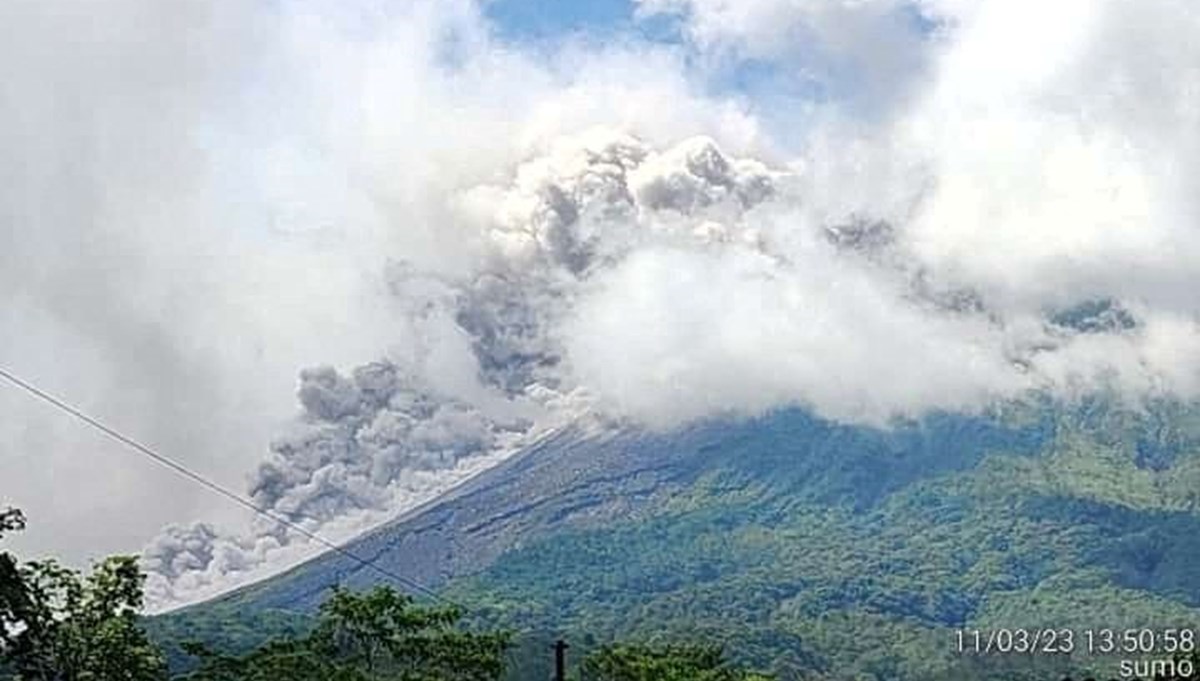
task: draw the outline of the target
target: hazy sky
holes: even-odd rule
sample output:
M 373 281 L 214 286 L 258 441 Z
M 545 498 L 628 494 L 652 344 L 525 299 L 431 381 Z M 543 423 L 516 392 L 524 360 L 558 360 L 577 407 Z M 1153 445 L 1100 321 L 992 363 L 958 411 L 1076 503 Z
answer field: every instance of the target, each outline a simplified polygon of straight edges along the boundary
M 0 365 L 275 509 L 303 514 L 329 533 L 351 533 L 481 467 L 542 429 L 586 413 L 650 427 L 798 404 L 833 419 L 878 425 L 933 409 L 971 410 L 1033 390 L 1195 397 L 1199 385 L 1197 167 L 1200 157 L 1200 54 L 1197 9 L 1185 0 L 916 0 L 639 0 L 635 2 L 316 2 L 15 0 L 0 7 Z M 293 539 L 249 521 L 236 507 L 0 385 L 0 500 L 26 509 L 32 526 L 14 545 L 75 560 L 150 546 L 165 600 L 188 597 L 240 573 L 277 566 Z

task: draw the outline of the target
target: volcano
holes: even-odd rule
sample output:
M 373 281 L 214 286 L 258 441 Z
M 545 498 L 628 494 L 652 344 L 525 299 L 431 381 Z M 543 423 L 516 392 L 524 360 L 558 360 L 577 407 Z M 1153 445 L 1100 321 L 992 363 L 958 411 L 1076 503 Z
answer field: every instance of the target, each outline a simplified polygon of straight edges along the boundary
M 1088 655 L 991 659 L 954 645 L 957 631 L 1045 627 L 1081 629 L 1186 626 L 1200 620 L 1200 514 L 1200 421 L 1194 408 L 1172 402 L 1133 409 L 1097 399 L 1070 405 L 1041 402 L 1014 403 L 974 416 L 939 414 L 882 428 L 842 425 L 793 408 L 746 420 L 717 420 L 665 432 L 579 426 L 563 428 L 445 495 L 347 544 L 345 551 L 465 606 L 470 620 L 519 632 L 514 678 L 541 678 L 545 641 L 561 635 L 583 647 L 617 639 L 721 641 L 732 656 L 789 678 L 937 679 L 983 678 L 1105 665 Z M 261 639 L 284 622 L 303 622 L 335 585 L 357 589 L 388 581 L 379 571 L 332 551 L 271 579 L 160 618 L 153 625 L 166 634 L 222 631 L 219 622 L 241 622 L 240 643 Z

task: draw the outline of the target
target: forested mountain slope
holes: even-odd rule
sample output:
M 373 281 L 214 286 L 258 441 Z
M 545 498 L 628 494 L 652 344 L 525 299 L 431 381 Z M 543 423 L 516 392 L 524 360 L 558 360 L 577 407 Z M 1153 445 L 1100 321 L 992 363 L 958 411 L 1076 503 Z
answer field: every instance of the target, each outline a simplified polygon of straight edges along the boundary
M 1132 410 L 1100 399 L 1069 406 L 1046 403 L 1012 404 L 983 416 L 936 415 L 883 430 L 834 424 L 793 409 L 746 421 L 712 422 L 670 433 L 562 431 L 444 497 L 353 543 L 348 550 L 469 605 L 473 619 L 526 632 L 514 675 L 541 673 L 543 640 L 562 633 L 583 646 L 616 638 L 725 640 L 732 655 L 790 678 L 956 678 L 990 669 L 1029 667 L 1022 659 L 980 660 L 956 652 L 954 629 L 1034 626 L 1116 628 L 1200 623 L 1200 417 L 1194 409 L 1168 402 Z M 344 557 L 328 554 L 282 575 L 209 603 L 161 618 L 155 626 L 172 638 L 190 632 L 212 636 L 229 620 L 294 621 L 281 611 L 309 611 L 333 584 L 365 586 L 381 578 Z M 1077 660 L 1041 658 L 1033 666 L 1113 671 L 1113 661 L 1084 657 Z M 270 626 L 242 632 L 252 638 Z

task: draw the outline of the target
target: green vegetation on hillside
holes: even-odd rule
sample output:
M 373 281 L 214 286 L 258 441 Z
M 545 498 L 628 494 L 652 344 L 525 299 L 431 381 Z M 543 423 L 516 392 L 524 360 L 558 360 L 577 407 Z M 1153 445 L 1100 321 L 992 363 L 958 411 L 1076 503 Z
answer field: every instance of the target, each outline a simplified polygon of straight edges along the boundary
M 669 645 L 657 648 L 644 645 L 608 645 L 594 651 L 583 660 L 578 677 L 590 681 L 770 681 L 770 677 L 740 669 L 727 662 L 719 646 Z
M 305 632 L 278 636 L 248 651 L 237 653 L 193 641 L 173 641 L 200 662 L 195 668 L 173 677 L 177 681 L 494 681 L 504 675 L 511 635 L 501 630 L 470 631 L 458 626 L 463 613 L 455 607 L 430 608 L 416 605 L 412 598 L 385 585 L 360 595 L 335 588 Z M 166 681 L 169 675 L 161 653 L 147 638 L 139 622 L 144 577 L 131 557 L 113 557 L 101 562 L 87 577 L 48 561 L 23 563 L 6 551 L 0 554 L 0 678 L 18 681 Z M 595 681 L 770 681 L 769 677 L 749 674 L 724 660 L 718 647 L 618 645 L 598 649 L 582 661 L 583 675 Z M 15 509 L 0 510 L 0 535 L 25 528 L 24 516 Z
M 1036 450 L 998 449 L 957 454 L 974 464 L 964 468 L 918 457 L 879 464 L 843 450 L 840 460 L 788 462 L 787 428 L 764 428 L 762 437 L 746 442 L 687 492 L 664 501 L 653 518 L 602 528 L 560 533 L 511 551 L 482 573 L 456 581 L 448 593 L 479 606 L 480 620 L 531 632 L 553 629 L 602 642 L 629 637 L 663 643 L 695 636 L 724 642 L 735 659 L 789 678 L 871 679 L 1008 678 L 1023 672 L 1041 679 L 1052 673 L 1115 672 L 1116 659 L 1085 655 L 1050 657 L 988 657 L 955 650 L 955 630 L 1051 626 L 1057 628 L 1196 627 L 1200 620 L 1200 516 L 1195 512 L 1200 454 L 1196 414 L 1167 404 L 1139 412 L 1086 403 L 1042 426 L 1048 433 Z M 1037 422 L 1041 414 L 1015 409 L 1000 418 Z M 889 477 L 852 488 L 846 480 L 871 477 L 871 469 Z M 879 491 L 867 499 L 862 488 Z
M 670 674 L 718 674 L 713 679 L 754 678 L 736 668 L 760 670 L 778 679 L 932 680 L 1011 679 L 1024 681 L 1117 676 L 1119 658 L 1077 651 L 1074 655 L 986 655 L 958 648 L 956 631 L 1026 628 L 1110 629 L 1200 627 L 1200 409 L 1168 402 L 1127 408 L 1097 398 L 1068 406 L 1034 402 L 1008 405 L 978 417 L 939 415 L 884 431 L 835 425 L 793 410 L 748 423 L 722 426 L 688 442 L 688 459 L 652 488 L 637 478 L 638 513 L 591 522 L 550 524 L 563 511 L 549 501 L 514 509 L 492 506 L 507 518 L 525 515 L 512 548 L 447 584 L 444 595 L 468 606 L 457 632 L 514 632 L 503 665 L 506 680 L 550 678 L 549 644 L 560 636 L 572 643 L 571 669 L 579 680 L 671 678 Z M 338 659 L 329 653 L 310 655 L 321 628 L 316 612 L 253 608 L 254 590 L 147 621 L 152 639 L 166 647 L 174 670 L 187 658 L 180 642 L 198 639 L 218 653 L 207 655 L 201 678 L 257 678 L 245 671 L 308 650 L 313 663 Z M 306 596 L 321 584 L 321 574 L 299 569 L 272 581 L 275 594 Z M 614 471 L 599 490 L 619 495 L 624 471 Z M 586 502 L 574 481 L 566 508 Z M 673 446 L 671 436 L 631 442 Z M 486 526 L 495 538 L 508 527 L 500 522 Z M 234 668 L 242 676 L 212 676 Z
M 348 681 L 370 681 L 386 679 L 397 681 L 488 681 L 501 677 L 509 636 L 502 632 L 466 632 L 455 627 L 462 614 L 452 608 L 431 609 L 414 606 L 412 600 L 388 587 L 381 587 L 361 596 L 337 589 L 321 607 L 318 625 L 307 635 L 273 641 L 243 656 L 221 654 L 198 644 L 187 647 L 203 660 L 199 668 L 185 677 L 188 681 L 263 681 L 284 678 L 294 681 L 326 681 L 333 679 Z

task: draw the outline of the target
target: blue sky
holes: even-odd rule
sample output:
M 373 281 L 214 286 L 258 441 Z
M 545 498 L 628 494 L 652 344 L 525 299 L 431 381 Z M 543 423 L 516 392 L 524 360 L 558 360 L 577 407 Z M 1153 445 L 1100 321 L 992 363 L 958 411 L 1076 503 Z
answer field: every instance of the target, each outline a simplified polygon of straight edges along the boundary
M 486 13 L 499 26 L 502 33 L 517 39 L 529 39 L 550 38 L 585 30 L 589 32 L 626 29 L 632 27 L 634 4 L 631 0 L 496 0 L 488 5 Z
M 730 96 L 743 101 L 777 141 L 787 147 L 799 147 L 812 116 L 821 105 L 834 103 L 843 114 L 871 119 L 879 114 L 874 90 L 864 89 L 855 64 L 834 58 L 801 32 L 792 48 L 770 59 L 750 58 L 735 51 L 699 54 L 696 47 L 683 37 L 680 16 L 635 17 L 636 0 L 493 0 L 485 3 L 485 12 L 501 37 L 516 44 L 544 46 L 580 36 L 593 43 L 617 36 L 679 47 L 686 59 L 696 61 L 697 84 L 718 96 Z M 901 5 L 901 11 L 916 36 L 929 38 L 938 26 L 912 5 Z
M 632 0 L 494 0 L 485 5 L 485 14 L 494 24 L 500 36 L 519 44 L 552 43 L 575 36 L 584 35 L 592 41 L 619 34 L 653 42 L 680 46 L 694 57 L 681 35 L 678 17 L 658 16 L 635 18 L 636 3 Z M 731 95 L 745 99 L 781 142 L 800 133 L 796 128 L 808 112 L 802 111 L 806 104 L 822 101 L 828 96 L 827 85 L 819 82 L 799 64 L 782 64 L 759 60 L 726 59 L 717 64 L 706 62 L 705 84 L 714 94 Z

